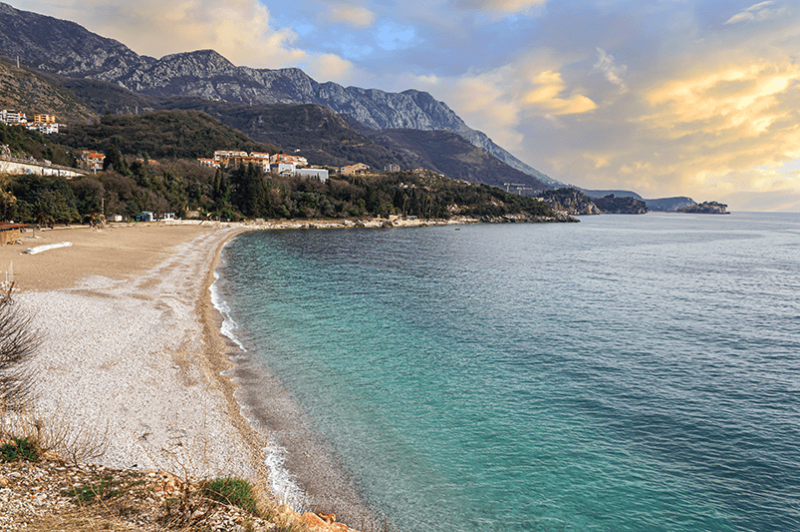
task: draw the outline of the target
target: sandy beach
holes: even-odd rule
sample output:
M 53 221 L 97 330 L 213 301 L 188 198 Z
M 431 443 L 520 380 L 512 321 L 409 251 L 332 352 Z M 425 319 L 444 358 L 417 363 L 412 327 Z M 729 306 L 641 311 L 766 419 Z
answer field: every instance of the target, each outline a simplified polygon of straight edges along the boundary
M 0 248 L 0 276 L 10 269 L 19 289 L 14 296 L 17 304 L 33 313 L 44 343 L 33 363 L 39 407 L 75 430 L 93 432 L 99 437 L 108 432 L 108 449 L 95 461 L 110 467 L 165 470 L 197 476 L 226 474 L 259 480 L 261 443 L 240 416 L 233 394 L 233 382 L 219 373 L 230 368 L 225 346 L 213 326 L 214 320 L 208 289 L 221 245 L 242 229 L 218 226 L 140 224 L 130 227 L 78 228 L 23 233 L 22 243 Z M 34 255 L 22 254 L 28 247 L 71 241 L 72 245 Z
M 31 364 L 36 384 L 37 406 L 45 417 L 80 434 L 107 441 L 104 454 L 89 461 L 108 467 L 166 471 L 196 478 L 238 476 L 268 487 L 275 503 L 289 502 L 296 510 L 335 511 L 345 521 L 360 528 L 373 522 L 375 516 L 351 484 L 348 475 L 304 421 L 304 414 L 286 389 L 255 360 L 247 359 L 220 331 L 222 317 L 212 304 L 210 288 L 223 245 L 239 232 L 258 229 L 381 227 L 383 222 L 311 222 L 291 221 L 256 224 L 249 226 L 213 223 L 133 224 L 26 231 L 18 243 L 0 247 L 0 281 L 7 275 L 15 281 L 14 302 L 31 314 L 44 343 Z M 68 242 L 72 245 L 33 254 L 25 253 L 29 248 Z M 273 434 L 283 435 L 276 455 Z M 406 225 L 421 225 L 427 222 L 414 220 Z

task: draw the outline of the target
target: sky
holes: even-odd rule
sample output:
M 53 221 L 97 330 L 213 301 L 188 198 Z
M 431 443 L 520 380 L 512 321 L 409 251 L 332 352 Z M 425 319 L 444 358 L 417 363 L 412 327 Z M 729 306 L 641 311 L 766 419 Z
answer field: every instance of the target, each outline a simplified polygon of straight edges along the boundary
M 237 65 L 264 68 L 300 67 L 318 81 L 396 92 L 411 89 L 426 91 L 452 108 L 472 128 L 479 129 L 524 162 L 562 182 L 587 188 L 634 190 L 646 198 L 689 196 L 696 201 L 722 201 L 733 211 L 800 211 L 800 4 L 793 0 L 476 0 L 183 0 L 171 3 L 158 0 L 5 0 L 17 8 L 74 21 L 103 36 L 114 38 L 140 54 L 154 56 L 213 48 Z

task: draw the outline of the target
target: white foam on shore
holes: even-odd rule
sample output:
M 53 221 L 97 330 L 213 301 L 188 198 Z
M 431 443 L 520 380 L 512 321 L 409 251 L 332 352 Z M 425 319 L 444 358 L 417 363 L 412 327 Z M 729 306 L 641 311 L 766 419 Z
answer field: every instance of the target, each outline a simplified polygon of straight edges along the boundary
M 305 509 L 307 497 L 301 488 L 298 486 L 294 477 L 285 466 L 285 456 L 286 450 L 271 440 L 268 447 L 263 449 L 266 456 L 264 463 L 268 469 L 270 485 L 272 491 L 279 503 L 288 505 L 296 511 L 302 511 Z
M 222 324 L 220 330 L 223 335 L 233 341 L 243 352 L 247 352 L 244 346 L 236 336 L 234 331 L 239 328 L 237 323 L 230 317 L 230 308 L 221 296 L 217 285 L 220 277 L 216 270 L 213 273 L 215 280 L 209 288 L 211 295 L 211 300 L 213 307 L 219 311 L 223 318 Z
M 265 456 L 264 463 L 268 470 L 269 481 L 272 492 L 278 501 L 283 504 L 287 504 L 296 511 L 300 511 L 305 506 L 306 496 L 302 489 L 297 484 L 294 476 L 285 466 L 285 459 L 286 450 L 273 441 L 269 441 L 269 445 L 263 449 Z M 213 273 L 215 280 L 209 288 L 211 295 L 211 301 L 214 308 L 218 310 L 223 317 L 220 332 L 235 343 L 244 354 L 248 351 L 236 336 L 234 331 L 239 328 L 237 323 L 230 317 L 230 308 L 225 300 L 221 296 L 218 285 L 220 276 L 216 269 Z M 255 427 L 254 421 L 247 413 L 247 409 L 239 401 L 240 413 L 251 426 Z

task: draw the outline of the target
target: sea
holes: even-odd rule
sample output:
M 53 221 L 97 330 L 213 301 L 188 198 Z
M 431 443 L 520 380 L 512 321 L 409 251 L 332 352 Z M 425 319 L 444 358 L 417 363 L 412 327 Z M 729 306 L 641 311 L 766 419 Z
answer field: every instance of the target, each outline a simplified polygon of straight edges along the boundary
M 268 460 L 275 490 L 296 503 L 313 490 L 316 461 L 337 469 L 339 481 L 378 517 L 379 527 L 362 522 L 363 529 L 411 532 L 558 531 L 800 531 L 800 214 L 733 213 L 729 216 L 649 212 L 645 215 L 583 216 L 578 224 L 486 224 L 385 229 L 256 231 L 239 235 L 224 248 L 212 293 L 225 318 L 224 332 L 238 343 L 243 413 L 272 434 Z M 314 440 L 313 448 L 298 449 L 298 440 Z M 317 508 L 336 510 L 334 503 L 318 503 Z

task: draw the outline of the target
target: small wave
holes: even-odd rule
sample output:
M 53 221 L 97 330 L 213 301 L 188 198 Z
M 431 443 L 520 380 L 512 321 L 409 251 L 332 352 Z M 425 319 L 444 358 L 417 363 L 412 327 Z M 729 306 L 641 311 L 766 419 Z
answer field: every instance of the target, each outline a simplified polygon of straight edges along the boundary
M 306 507 L 307 498 L 305 494 L 295 481 L 294 477 L 285 466 L 285 449 L 271 441 L 268 447 L 263 448 L 266 456 L 264 461 L 269 473 L 270 486 L 279 503 L 288 505 L 297 511 L 301 511 Z
M 230 317 L 230 308 L 220 294 L 218 284 L 220 277 L 216 269 L 213 273 L 215 280 L 209 288 L 211 295 L 211 301 L 214 308 L 218 310 L 222 316 L 223 320 L 220 331 L 223 335 L 231 340 L 244 352 L 247 352 L 244 346 L 233 332 L 239 328 L 237 323 Z

